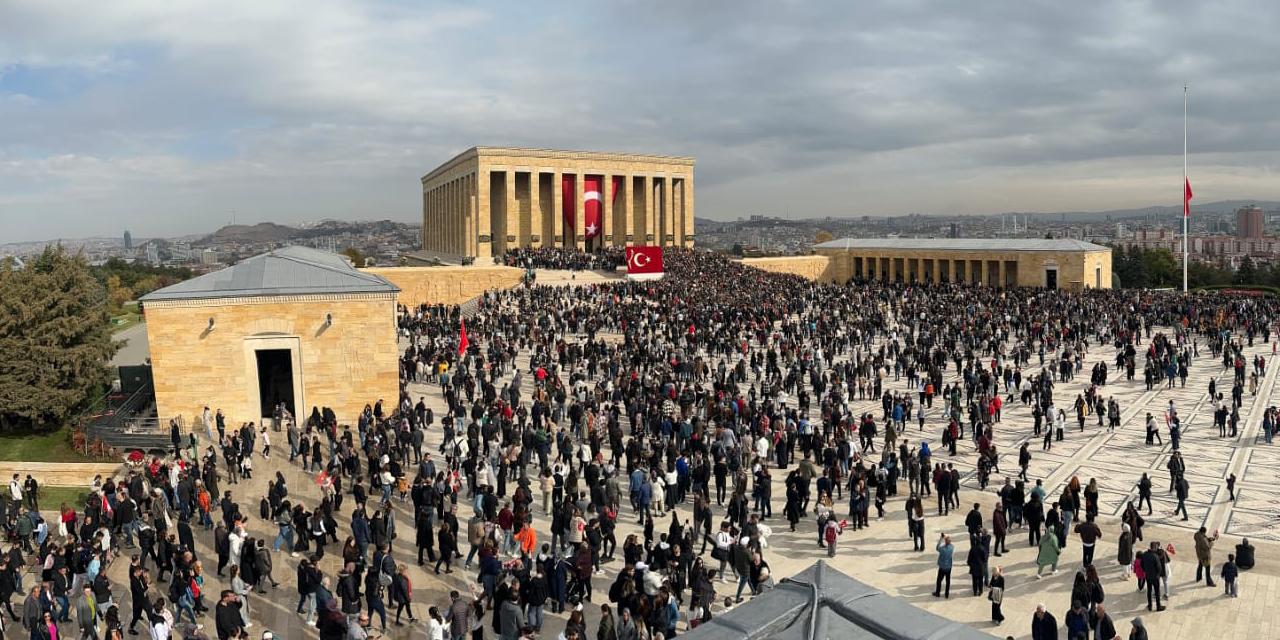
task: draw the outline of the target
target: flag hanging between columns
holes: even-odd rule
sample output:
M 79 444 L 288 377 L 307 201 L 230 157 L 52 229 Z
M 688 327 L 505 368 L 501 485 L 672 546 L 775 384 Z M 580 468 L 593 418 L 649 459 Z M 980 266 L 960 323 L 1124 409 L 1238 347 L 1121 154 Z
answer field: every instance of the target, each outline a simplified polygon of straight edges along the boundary
M 562 174 L 562 214 L 564 227 L 571 239 L 576 229 L 576 223 L 575 219 L 576 213 L 576 185 L 575 176 L 568 174 Z
M 459 341 L 459 354 L 460 356 L 464 355 L 468 348 L 469 342 L 465 326 L 465 318 L 461 322 L 460 336 Z
M 1189 205 L 1190 201 L 1193 197 L 1192 189 L 1191 189 L 1188 178 L 1184 178 L 1184 218 L 1189 216 Z
M 602 194 L 603 184 L 602 175 L 586 175 L 584 179 L 583 191 L 584 221 L 584 236 L 588 241 L 600 235 L 601 231 L 603 200 Z
M 600 175 L 587 175 L 583 177 L 584 239 L 589 240 L 601 236 L 603 232 L 603 189 L 604 177 Z M 562 214 L 565 228 L 572 233 L 576 232 L 576 185 L 574 175 L 562 175 Z M 619 194 L 623 185 L 621 176 L 613 176 L 611 180 L 612 196 L 612 203 L 616 206 Z

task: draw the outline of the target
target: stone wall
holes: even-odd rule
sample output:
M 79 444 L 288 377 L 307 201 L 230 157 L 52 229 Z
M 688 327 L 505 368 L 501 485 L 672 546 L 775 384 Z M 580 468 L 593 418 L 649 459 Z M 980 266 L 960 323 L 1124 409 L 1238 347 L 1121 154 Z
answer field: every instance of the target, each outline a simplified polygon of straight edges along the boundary
M 744 265 L 770 272 L 783 273 L 797 275 L 813 281 L 830 282 L 843 282 L 848 279 L 847 275 L 838 273 L 836 268 L 836 260 L 830 256 L 820 255 L 798 256 L 755 258 L 746 258 L 741 261 Z
M 521 268 L 499 266 L 439 266 L 435 267 L 380 267 L 363 269 L 363 271 L 383 277 L 402 289 L 397 299 L 400 305 L 415 306 L 421 304 L 460 304 L 489 290 L 513 288 L 521 282 L 524 272 Z
M 87 489 L 91 486 L 94 477 L 100 475 L 104 480 L 117 474 L 122 468 L 122 462 L 84 463 L 44 463 L 34 462 L 0 461 L 0 477 L 7 481 L 15 474 L 24 479 L 29 473 L 43 486 L 56 486 L 77 487 Z M 46 509 L 58 505 L 40 505 Z
M 203 406 L 223 410 L 229 426 L 260 419 L 256 349 L 289 349 L 292 353 L 295 410 L 301 419 L 315 406 L 331 406 L 342 421 L 354 421 L 365 404 L 381 399 L 394 405 L 398 397 L 398 349 L 395 325 L 395 297 L 391 294 L 336 294 L 332 295 L 259 297 L 212 300 L 155 301 L 146 306 L 147 329 L 159 415 L 162 419 L 182 415 L 188 425 L 198 425 Z

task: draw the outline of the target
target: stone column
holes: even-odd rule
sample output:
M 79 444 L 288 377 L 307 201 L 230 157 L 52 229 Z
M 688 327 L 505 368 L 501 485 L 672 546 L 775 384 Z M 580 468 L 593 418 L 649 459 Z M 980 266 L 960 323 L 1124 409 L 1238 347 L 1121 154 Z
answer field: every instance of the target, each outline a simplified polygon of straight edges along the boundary
M 520 220 L 521 214 L 518 200 L 516 196 L 516 188 L 515 171 L 510 168 L 505 172 L 505 214 L 503 243 L 504 249 L 509 249 L 513 245 L 521 247 L 523 227 Z M 514 236 L 514 240 L 509 239 Z
M 464 180 L 460 177 L 455 180 L 455 201 L 456 205 L 455 214 L 453 218 L 454 223 L 453 230 L 453 239 L 454 253 L 460 255 L 464 253 L 463 248 L 463 232 L 465 220 L 465 209 L 466 197 Z
M 552 216 L 553 220 L 554 240 L 546 246 L 558 247 L 563 245 L 564 226 L 563 223 L 563 190 L 562 185 L 563 175 L 561 171 L 557 170 L 553 174 L 553 181 L 552 188 L 553 192 L 552 205 Z
M 614 217 L 613 200 L 614 192 L 612 176 L 607 173 L 602 175 L 601 182 L 601 209 L 602 213 L 601 246 L 606 247 L 616 246 L 613 235 L 614 231 Z
M 575 177 L 574 185 L 575 211 L 574 210 L 575 221 L 574 236 L 572 245 L 575 249 L 584 250 L 586 245 L 585 234 L 585 213 L 584 200 L 585 172 L 578 172 Z M 578 236 L 583 236 L 583 241 L 577 241 Z
M 457 202 L 453 200 L 453 180 L 449 180 L 443 187 L 444 219 L 440 221 L 440 250 L 446 253 L 453 251 L 453 247 L 449 246 L 449 241 L 452 231 L 451 227 L 454 213 L 456 215 Z
M 490 174 L 486 167 L 482 164 L 476 175 L 477 223 L 477 264 L 488 264 L 489 260 L 480 260 L 484 258 L 492 258 L 492 233 L 492 208 L 493 204 L 490 200 Z
M 427 232 L 429 237 L 430 248 L 434 250 L 439 248 L 439 220 L 441 215 L 440 196 L 440 188 L 438 184 L 431 192 L 431 212 L 432 228 Z
M 431 221 L 435 220 L 435 188 L 427 192 L 425 188 L 422 192 L 422 248 L 429 251 L 431 247 L 431 231 L 434 227 Z
M 674 246 L 683 246 L 683 180 L 673 178 L 671 181 L 671 232 L 672 242 Z
M 644 187 L 644 225 L 643 238 L 640 238 L 642 244 L 648 245 L 656 242 L 656 236 L 654 214 L 654 178 L 650 175 L 645 175 L 643 179 Z
M 624 231 L 622 239 L 624 246 L 632 246 L 638 244 L 642 244 L 636 236 L 635 218 L 634 187 L 634 176 L 628 173 L 623 179 L 623 189 L 622 200 L 624 211 Z
M 675 230 L 675 219 L 675 211 L 672 206 L 671 187 L 671 174 L 667 177 L 662 179 L 662 197 L 658 198 L 658 202 L 662 205 L 662 214 L 658 215 L 658 220 L 662 221 L 662 246 L 666 247 L 673 242 L 673 230 Z
M 542 247 L 546 241 L 544 226 L 545 220 L 541 196 L 540 178 L 541 174 L 535 167 L 530 173 L 529 192 L 531 219 L 530 226 L 531 230 L 530 247 Z M 533 237 L 538 237 L 537 241 L 533 241 Z
M 466 191 L 465 244 L 465 252 L 470 256 L 478 256 L 477 232 L 477 206 L 476 179 L 475 173 L 471 173 L 466 176 Z
M 684 213 L 684 234 L 683 236 L 686 247 L 692 247 L 696 241 L 695 230 L 695 211 L 694 204 L 695 200 L 694 183 L 694 177 L 691 169 L 684 183 L 683 207 Z
M 998 285 L 1000 288 L 1004 288 L 1007 282 L 1006 265 L 1005 260 L 1001 259 L 998 262 Z

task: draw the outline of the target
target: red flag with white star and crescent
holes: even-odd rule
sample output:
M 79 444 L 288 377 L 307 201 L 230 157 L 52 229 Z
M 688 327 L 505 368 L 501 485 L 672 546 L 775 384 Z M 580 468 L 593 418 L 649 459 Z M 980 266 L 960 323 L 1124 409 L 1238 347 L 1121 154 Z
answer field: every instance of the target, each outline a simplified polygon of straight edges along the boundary
M 1189 179 L 1184 177 L 1184 217 L 1189 217 L 1189 210 L 1190 202 L 1193 197 L 1192 190 L 1189 183 Z

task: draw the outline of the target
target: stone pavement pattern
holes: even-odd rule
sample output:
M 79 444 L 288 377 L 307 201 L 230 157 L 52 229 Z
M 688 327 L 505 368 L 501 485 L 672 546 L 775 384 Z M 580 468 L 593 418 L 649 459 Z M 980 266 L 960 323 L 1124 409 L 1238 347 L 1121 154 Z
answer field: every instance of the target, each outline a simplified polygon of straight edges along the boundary
M 1038 438 L 1032 438 L 1031 479 L 1044 478 L 1051 497 L 1073 476 L 1098 478 L 1102 487 L 1104 537 L 1095 556 L 1108 594 L 1107 605 L 1125 637 L 1133 614 L 1141 612 L 1153 638 L 1266 637 L 1269 629 L 1280 628 L 1280 609 L 1263 605 L 1280 594 L 1280 563 L 1274 560 L 1280 545 L 1258 543 L 1258 567 L 1241 575 L 1239 600 L 1223 599 L 1221 591 L 1194 585 L 1193 527 L 1204 521 L 1225 531 L 1213 558 L 1215 573 L 1239 534 L 1275 540 L 1277 503 L 1267 492 L 1273 470 L 1280 470 L 1280 454 L 1253 439 L 1264 406 L 1278 403 L 1275 366 L 1271 366 L 1256 399 L 1246 393 L 1240 437 L 1220 440 L 1212 429 L 1205 393 L 1210 375 L 1230 381 L 1217 362 L 1204 351 L 1193 363 L 1186 389 L 1145 391 L 1141 378 L 1125 383 L 1113 370 L 1103 394 L 1119 400 L 1124 419 L 1115 434 L 1089 424 L 1081 435 L 1069 418 L 1066 439 L 1042 454 Z M 984 598 L 971 598 L 963 560 L 968 543 L 958 534 L 951 599 L 932 598 L 935 553 L 912 553 L 902 508 L 905 491 L 887 505 L 887 516 L 863 531 L 844 533 L 833 565 L 854 577 L 943 616 L 977 626 L 999 636 L 1030 637 L 1030 617 L 1036 603 L 1043 602 L 1063 623 L 1074 571 L 1080 567 L 1080 544 L 1074 535 L 1069 540 L 1057 576 L 1038 581 L 1033 578 L 1035 553 L 1020 530 L 1010 531 L 1010 553 L 1001 558 L 1008 582 L 1004 610 L 1008 620 L 998 629 L 989 628 L 989 605 Z M 1173 542 L 1180 550 L 1172 566 L 1172 598 L 1168 612 L 1148 616 L 1134 580 L 1123 582 L 1115 558 L 1119 525 L 1115 516 L 1143 470 L 1152 474 L 1157 505 L 1145 538 Z M 1192 490 L 1190 523 L 1172 519 L 1164 462 L 1171 446 L 1143 446 L 1143 421 L 1148 410 L 1160 416 L 1170 397 L 1190 420 L 1182 446 Z M 952 462 L 968 472 L 960 498 L 963 508 L 940 518 L 927 508 L 926 540 L 932 543 L 940 531 L 963 532 L 963 517 L 973 502 L 980 502 L 988 522 L 1002 476 L 993 473 L 987 492 L 977 491 L 972 440 L 962 439 L 959 457 L 949 458 L 938 443 L 940 413 L 936 407 L 929 416 L 923 437 L 910 422 L 903 438 L 929 440 L 937 461 Z M 445 605 L 449 589 L 466 590 L 475 580 L 474 569 L 437 577 L 414 565 L 412 514 L 409 503 L 394 502 L 399 537 L 392 548 L 397 559 L 411 566 L 416 617 L 423 619 L 430 604 Z M 785 472 L 774 474 L 775 517 L 767 522 L 774 528 L 765 557 L 777 579 L 794 574 L 826 554 L 817 546 L 814 520 L 802 520 L 796 533 L 789 533 L 780 512 Z M 275 555 L 274 578 L 282 584 L 275 592 L 251 599 L 255 632 L 267 627 L 288 638 L 315 636 L 296 614 L 295 560 L 282 553 Z M 285 474 L 292 499 L 313 508 L 320 497 L 312 476 L 280 456 L 284 435 L 272 433 L 275 453 L 270 461 L 256 460 L 254 479 L 231 487 L 244 512 L 252 515 L 269 479 L 277 470 Z M 1004 471 L 1016 470 L 1017 445 L 1032 435 L 1030 411 L 1016 402 L 1007 408 L 995 431 Z M 1057 386 L 1055 404 L 1065 409 L 1088 381 L 1088 369 L 1095 361 L 1114 359 L 1110 346 L 1092 346 L 1081 378 Z M 439 386 L 410 384 L 413 401 L 423 396 L 438 416 L 444 408 Z M 613 561 L 593 582 L 598 605 L 621 565 Z M 1223 477 L 1233 469 L 1241 479 L 1239 504 L 1226 504 Z M 618 540 L 640 531 L 625 504 L 619 517 Z M 276 528 L 251 516 L 248 527 L 252 536 L 274 539 Z M 548 614 L 542 637 L 556 637 L 566 618 Z M 550 540 L 549 519 L 536 514 L 534 524 L 540 542 Z M 124 560 L 112 565 L 109 576 L 127 592 Z M 880 413 L 879 400 L 853 401 L 852 411 Z M 196 532 L 202 557 L 212 558 L 211 535 Z M 421 637 L 424 627 L 391 629 L 392 638 Z M 330 552 L 320 565 L 327 575 L 336 576 L 339 560 Z M 588 633 L 594 634 L 599 607 L 586 606 Z M 351 506 L 348 500 L 339 519 L 345 541 Z M 1245 354 L 1263 353 L 1270 359 L 1271 345 L 1256 343 Z M 441 438 L 438 429 L 428 434 L 428 447 L 435 452 Z M 459 499 L 459 518 L 464 522 L 471 513 L 467 501 Z M 737 582 L 717 585 L 719 597 L 732 594 Z M 691 520 L 690 503 L 677 507 L 682 522 Z M 890 381 L 888 389 L 912 392 L 903 381 Z M 225 585 L 216 580 L 205 590 L 214 594 Z M 518 362 L 527 365 L 527 353 Z

